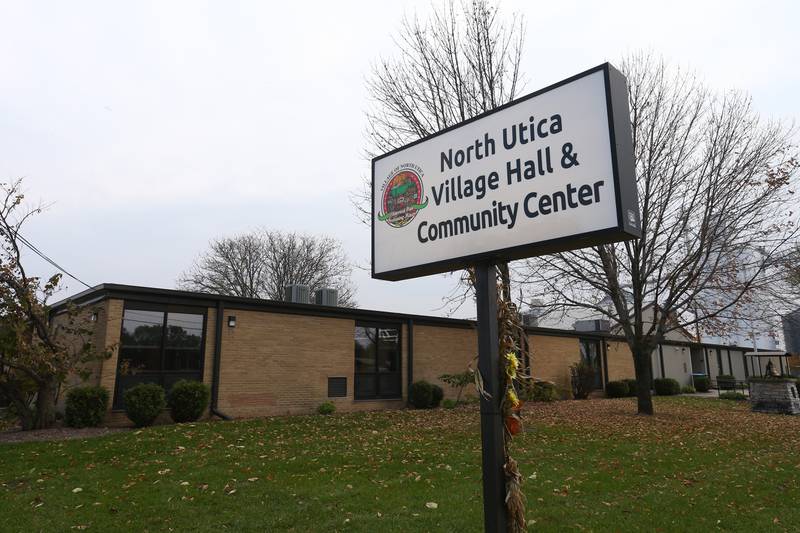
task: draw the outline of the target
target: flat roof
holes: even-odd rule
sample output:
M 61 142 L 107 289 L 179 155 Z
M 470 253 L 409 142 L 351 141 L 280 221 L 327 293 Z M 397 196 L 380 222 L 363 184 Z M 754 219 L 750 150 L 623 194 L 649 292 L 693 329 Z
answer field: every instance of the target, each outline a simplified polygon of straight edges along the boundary
M 763 351 L 749 351 L 745 353 L 745 356 L 750 357 L 754 357 L 758 358 L 765 357 L 790 357 L 792 354 L 782 351 L 774 351 L 765 350 Z
M 206 307 L 215 307 L 221 303 L 226 309 L 257 310 L 278 313 L 369 321 L 410 321 L 418 325 L 428 325 L 472 329 L 476 328 L 476 321 L 472 320 L 345 307 L 308 304 L 179 290 L 110 283 L 103 283 L 56 302 L 50 306 L 53 313 L 60 313 L 69 302 L 84 305 L 108 299 L 118 299 L 141 302 Z M 525 327 L 526 332 L 533 334 L 551 336 L 591 338 L 618 341 L 626 341 L 624 336 L 602 331 L 581 331 L 566 329 L 539 327 Z M 687 347 L 698 346 L 743 351 L 751 351 L 753 347 L 669 340 L 664 340 L 660 344 Z

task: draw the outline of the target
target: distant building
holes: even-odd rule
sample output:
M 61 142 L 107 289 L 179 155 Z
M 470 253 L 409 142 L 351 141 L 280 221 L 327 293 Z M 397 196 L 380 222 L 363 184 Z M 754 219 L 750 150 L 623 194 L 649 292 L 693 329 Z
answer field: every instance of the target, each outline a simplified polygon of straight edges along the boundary
M 785 351 L 792 353 L 796 355 L 800 355 L 800 308 L 782 317 L 782 327 L 785 345 Z

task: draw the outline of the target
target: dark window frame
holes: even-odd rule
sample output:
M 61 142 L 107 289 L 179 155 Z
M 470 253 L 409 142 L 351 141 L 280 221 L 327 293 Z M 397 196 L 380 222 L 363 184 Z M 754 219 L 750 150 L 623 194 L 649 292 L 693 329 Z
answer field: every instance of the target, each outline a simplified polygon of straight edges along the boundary
M 593 390 L 602 390 L 604 387 L 605 374 L 603 366 L 603 353 L 601 339 L 589 337 L 578 337 L 581 360 L 588 363 L 593 363 L 584 357 L 584 345 L 594 345 L 596 349 L 596 362 L 593 366 L 596 372 L 595 381 L 593 385 Z
M 112 410 L 123 410 L 122 394 L 119 386 L 120 370 L 123 361 L 122 354 L 122 338 L 125 322 L 125 312 L 129 310 L 134 311 L 150 311 L 163 313 L 161 339 L 159 348 L 160 354 L 160 371 L 149 370 L 141 373 L 152 377 L 153 381 L 165 388 L 165 392 L 167 392 L 164 380 L 164 376 L 185 373 L 190 378 L 203 382 L 205 375 L 205 364 L 208 318 L 208 309 L 204 307 L 198 307 L 181 305 L 141 302 L 143 301 L 124 301 L 120 326 L 119 341 L 115 379 L 114 396 L 112 400 Z M 167 346 L 168 331 L 167 327 L 170 313 L 202 315 L 202 324 L 200 344 L 199 370 L 164 370 Z
M 403 336 L 402 323 L 398 322 L 363 321 L 355 321 L 354 327 L 354 400 L 402 400 L 402 372 Z M 379 371 L 378 360 L 380 348 L 380 334 L 376 335 L 376 342 L 374 360 L 374 371 L 370 372 L 359 372 L 356 367 L 355 336 L 355 328 L 396 329 L 397 331 L 397 370 L 392 372 Z M 394 376 L 397 381 L 398 394 L 381 394 L 380 379 L 381 376 Z M 359 393 L 359 382 L 361 376 L 374 376 L 375 382 L 375 395 L 365 395 Z

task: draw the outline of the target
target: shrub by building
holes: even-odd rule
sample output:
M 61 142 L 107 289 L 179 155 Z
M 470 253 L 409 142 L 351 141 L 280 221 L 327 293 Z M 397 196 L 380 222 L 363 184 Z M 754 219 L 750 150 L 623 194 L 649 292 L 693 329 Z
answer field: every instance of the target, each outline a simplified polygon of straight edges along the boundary
M 606 385 L 606 396 L 609 398 L 620 398 L 625 397 L 629 395 L 629 387 L 627 382 L 622 380 L 617 381 L 609 381 Z
M 710 388 L 710 381 L 708 377 L 704 376 L 695 376 L 693 379 L 695 388 L 697 392 L 708 392 Z
M 101 424 L 106 414 L 108 408 L 109 394 L 105 388 L 100 386 L 81 386 L 69 390 L 66 397 L 65 408 L 65 421 L 68 426 L 77 428 L 88 427 L 95 427 Z
M 170 413 L 173 420 L 178 423 L 196 421 L 202 416 L 208 407 L 210 396 L 210 390 L 208 386 L 201 382 L 192 380 L 179 380 L 172 387 L 169 394 L 169 399 L 168 403 L 171 410 Z
M 124 396 L 125 411 L 129 419 L 138 427 L 142 427 L 151 425 L 166 406 L 165 396 L 163 388 L 159 385 L 151 383 L 144 383 L 132 387 L 125 391 Z
M 323 402 L 317 409 L 318 414 L 325 415 L 332 415 L 335 411 L 335 405 L 331 402 Z
M 719 395 L 719 398 L 725 400 L 743 401 L 747 399 L 746 395 L 742 393 L 738 392 L 724 392 Z
M 585 359 L 575 363 L 570 366 L 570 375 L 573 392 L 574 399 L 587 399 L 594 387 L 595 381 L 595 370 Z
M 429 408 L 434 408 L 439 407 L 443 399 L 444 395 L 444 391 L 440 386 L 433 384 L 432 387 L 432 398 L 430 403 Z
M 438 379 L 449 385 L 457 390 L 457 396 L 455 400 L 456 404 L 460 402 L 463 391 L 466 386 L 473 383 L 474 379 L 472 371 L 468 370 L 463 372 L 455 374 L 446 374 L 440 375 Z
M 554 383 L 547 381 L 539 381 L 527 380 L 522 386 L 520 391 L 522 399 L 526 401 L 543 402 L 551 402 L 556 401 L 559 397 L 558 391 Z
M 627 395 L 631 397 L 637 396 L 638 387 L 637 380 L 635 379 L 625 379 L 621 381 L 624 381 L 628 386 L 628 393 Z
M 415 408 L 420 409 L 429 408 L 433 402 L 433 387 L 428 381 L 418 381 L 413 383 L 409 389 L 409 401 Z
M 681 386 L 677 380 L 670 378 L 658 378 L 654 380 L 654 388 L 657 395 L 667 396 L 680 394 L 681 390 Z

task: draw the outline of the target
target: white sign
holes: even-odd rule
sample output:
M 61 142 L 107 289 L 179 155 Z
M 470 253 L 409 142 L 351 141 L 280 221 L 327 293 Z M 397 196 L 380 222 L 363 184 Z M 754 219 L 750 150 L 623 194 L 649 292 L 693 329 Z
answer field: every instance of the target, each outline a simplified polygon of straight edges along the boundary
M 625 78 L 607 63 L 478 117 L 372 160 L 372 199 L 373 277 L 394 280 L 454 270 L 485 259 L 509 260 L 640 236 Z

